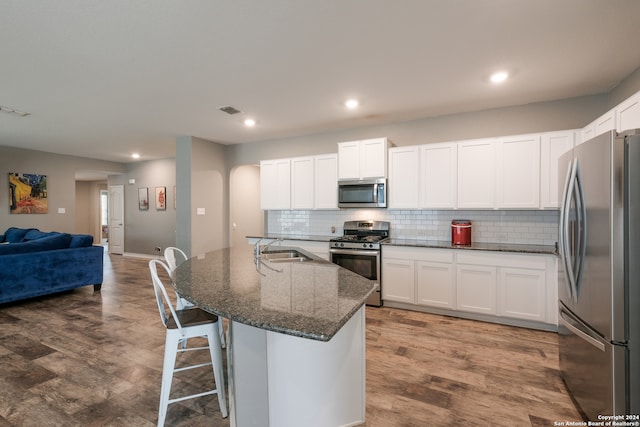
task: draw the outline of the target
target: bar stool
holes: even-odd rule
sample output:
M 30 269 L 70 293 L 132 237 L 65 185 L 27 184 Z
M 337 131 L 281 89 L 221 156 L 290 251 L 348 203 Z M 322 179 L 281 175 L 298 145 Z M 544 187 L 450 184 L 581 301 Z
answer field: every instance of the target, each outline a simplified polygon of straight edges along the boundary
M 177 266 L 188 259 L 187 255 L 180 248 L 174 247 L 166 247 L 164 253 L 164 257 L 171 273 L 174 271 Z M 176 309 L 192 308 L 194 306 L 187 300 L 181 297 L 176 292 L 177 300 L 176 305 Z M 218 325 L 221 347 L 225 349 L 226 343 L 223 322 L 219 320 Z
M 166 289 L 158 275 L 158 266 L 162 267 L 170 275 L 169 267 L 160 260 L 150 260 L 149 265 L 157 303 L 162 322 L 166 329 L 165 347 L 160 400 L 158 416 L 158 426 L 164 425 L 169 404 L 189 399 L 213 394 L 217 394 L 221 413 L 225 419 L 228 415 L 227 410 L 221 347 L 217 325 L 221 321 L 217 316 L 196 308 L 181 310 L 174 309 Z M 212 365 L 216 388 L 203 392 L 173 399 L 170 398 L 171 386 L 174 373 L 202 367 Z M 210 351 L 211 362 L 177 368 L 175 366 L 178 353 L 207 349 Z M 181 341 L 191 338 L 207 336 L 208 346 L 195 348 L 178 348 Z M 164 304 L 168 306 L 169 312 L 168 314 Z

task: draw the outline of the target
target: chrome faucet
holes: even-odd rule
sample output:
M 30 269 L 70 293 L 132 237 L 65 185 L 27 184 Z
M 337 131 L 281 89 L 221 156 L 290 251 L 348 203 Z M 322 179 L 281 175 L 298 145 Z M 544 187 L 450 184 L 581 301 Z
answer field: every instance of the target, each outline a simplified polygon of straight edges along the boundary
M 263 252 L 268 249 L 272 244 L 279 241 L 283 241 L 283 239 L 282 238 L 278 238 L 274 239 L 266 245 L 264 245 L 261 249 L 260 246 L 260 242 L 265 238 L 261 238 L 255 243 L 254 248 L 254 256 L 256 259 L 260 257 L 261 253 L 265 253 Z

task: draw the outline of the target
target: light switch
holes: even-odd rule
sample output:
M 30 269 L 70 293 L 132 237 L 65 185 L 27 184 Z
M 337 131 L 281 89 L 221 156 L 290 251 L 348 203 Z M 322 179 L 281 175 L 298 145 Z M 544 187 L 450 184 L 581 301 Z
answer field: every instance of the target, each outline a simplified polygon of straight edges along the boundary
M 197 208 L 197 215 L 205 215 L 205 208 Z
M 58 208 L 58 212 L 59 214 L 63 214 L 66 213 L 66 209 L 64 208 Z

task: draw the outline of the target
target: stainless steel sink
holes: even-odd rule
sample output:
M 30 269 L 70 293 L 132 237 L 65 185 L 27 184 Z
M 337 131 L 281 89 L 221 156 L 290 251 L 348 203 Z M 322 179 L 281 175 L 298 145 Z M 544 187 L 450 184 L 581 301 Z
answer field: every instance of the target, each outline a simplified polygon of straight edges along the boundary
M 275 251 L 265 252 L 262 254 L 262 258 L 270 262 L 300 262 L 310 260 L 310 258 L 303 254 L 295 250 L 286 250 L 282 251 Z

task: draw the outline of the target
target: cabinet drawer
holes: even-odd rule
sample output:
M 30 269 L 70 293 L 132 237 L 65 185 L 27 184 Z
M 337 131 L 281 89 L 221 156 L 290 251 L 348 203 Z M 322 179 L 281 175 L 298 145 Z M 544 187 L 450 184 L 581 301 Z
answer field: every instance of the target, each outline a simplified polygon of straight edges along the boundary
M 453 250 L 433 248 L 420 248 L 397 246 L 393 246 L 383 245 L 382 254 L 383 257 L 399 259 L 405 259 L 421 261 L 425 261 L 449 263 L 453 263 Z
M 545 255 L 540 255 L 522 254 L 498 252 L 498 253 L 467 251 L 461 251 L 456 254 L 456 259 L 458 263 L 474 265 L 489 265 L 503 267 L 524 268 L 529 269 L 544 270 L 546 267 Z

